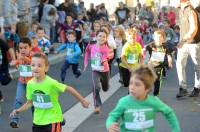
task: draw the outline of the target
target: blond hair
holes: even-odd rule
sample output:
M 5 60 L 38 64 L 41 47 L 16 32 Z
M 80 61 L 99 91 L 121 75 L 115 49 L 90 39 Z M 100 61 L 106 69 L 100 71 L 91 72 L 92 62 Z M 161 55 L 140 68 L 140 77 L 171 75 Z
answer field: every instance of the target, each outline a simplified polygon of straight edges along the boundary
M 115 27 L 114 31 L 115 30 L 119 31 L 119 35 L 121 36 L 122 40 L 126 40 L 126 35 L 123 27 L 122 26 L 119 26 Z

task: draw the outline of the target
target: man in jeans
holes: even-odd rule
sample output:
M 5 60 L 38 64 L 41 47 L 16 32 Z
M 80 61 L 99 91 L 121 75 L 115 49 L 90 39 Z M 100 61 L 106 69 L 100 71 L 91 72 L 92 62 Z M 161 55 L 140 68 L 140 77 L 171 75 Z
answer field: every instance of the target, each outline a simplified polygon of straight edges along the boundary
M 178 48 L 177 61 L 176 63 L 178 76 L 179 82 L 179 93 L 175 96 L 178 98 L 186 96 L 188 94 L 187 89 L 186 79 L 186 75 L 185 71 L 187 59 L 189 55 L 190 55 L 194 64 L 195 72 L 195 83 L 194 88 L 192 92 L 189 96 L 190 97 L 197 97 L 199 96 L 200 88 L 200 29 L 199 25 L 200 26 L 197 13 L 191 6 L 189 0 L 181 0 L 181 8 L 179 13 L 180 23 L 180 42 L 177 46 Z

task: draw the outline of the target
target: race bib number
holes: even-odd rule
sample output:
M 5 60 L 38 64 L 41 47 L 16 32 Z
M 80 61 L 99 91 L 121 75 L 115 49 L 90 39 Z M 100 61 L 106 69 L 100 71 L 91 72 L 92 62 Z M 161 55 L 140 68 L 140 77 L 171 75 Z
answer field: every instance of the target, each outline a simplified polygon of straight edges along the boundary
M 53 104 L 52 103 L 49 95 L 41 94 L 33 94 L 33 103 L 34 107 L 42 109 L 48 109 L 53 107 Z
M 0 48 L 0 66 L 2 64 L 3 60 L 2 52 Z
M 138 111 L 134 111 L 125 113 L 125 117 L 128 117 L 129 118 L 128 121 L 125 121 L 125 128 L 129 130 L 135 130 L 133 131 L 140 130 L 146 130 L 153 127 L 154 125 L 153 117 L 152 114 L 149 113 L 152 113 L 152 110 L 140 110 Z
M 91 66 L 93 70 L 101 71 L 104 70 L 104 66 L 102 66 L 100 58 L 93 58 L 91 61 Z
M 158 52 L 152 51 L 152 54 L 150 59 L 151 61 L 164 62 L 165 55 L 166 54 L 162 52 Z
M 138 63 L 138 57 L 134 54 L 128 54 L 127 61 L 129 64 L 133 64 Z
M 73 56 L 73 51 L 74 53 L 73 49 L 67 49 L 67 56 L 71 56 L 69 57 Z
M 22 77 L 32 77 L 32 73 L 31 66 L 29 65 L 19 65 L 19 70 L 21 78 Z

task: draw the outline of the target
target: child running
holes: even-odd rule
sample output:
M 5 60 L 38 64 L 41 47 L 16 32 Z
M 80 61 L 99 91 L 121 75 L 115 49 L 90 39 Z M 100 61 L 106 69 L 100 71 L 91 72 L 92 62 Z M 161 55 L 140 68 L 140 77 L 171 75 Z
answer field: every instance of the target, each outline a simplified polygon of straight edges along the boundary
M 154 84 L 154 93 L 153 91 L 154 96 L 157 96 L 159 93 L 160 89 L 162 85 L 163 75 L 164 70 L 167 66 L 167 68 L 172 68 L 172 59 L 171 54 L 169 49 L 166 45 L 165 40 L 165 32 L 161 30 L 158 30 L 154 32 L 154 43 L 152 43 L 146 47 L 146 51 L 149 52 L 150 58 L 148 62 L 148 64 L 152 66 L 153 67 L 156 74 L 157 74 L 157 78 Z
M 109 66 L 108 62 L 109 58 L 109 48 L 107 42 L 108 33 L 104 30 L 103 31 L 102 29 L 97 32 L 97 40 L 96 44 L 88 44 L 88 45 L 85 52 L 84 65 L 84 71 L 85 71 L 88 64 L 88 59 L 91 58 L 92 75 L 93 91 L 94 106 L 95 108 L 94 113 L 96 114 L 100 114 L 101 112 L 101 106 L 102 104 L 100 96 L 100 90 L 102 85 L 102 87 L 103 91 L 107 91 L 109 88 L 109 74 L 110 76 L 109 70 Z
M 78 99 L 81 103 L 83 107 L 87 108 L 89 106 L 89 102 L 87 101 L 73 88 L 64 84 L 58 82 L 47 75 L 46 74 L 49 68 L 48 62 L 48 58 L 42 53 L 37 53 L 32 56 L 32 59 L 31 65 L 33 77 L 29 82 L 28 81 L 26 95 L 27 101 L 23 106 L 17 109 L 13 110 L 13 111 L 10 115 L 10 117 L 14 117 L 18 114 L 29 109 L 32 106 L 34 106 L 33 119 L 33 124 L 32 131 L 35 132 L 52 132 L 53 130 L 57 132 L 61 132 L 61 123 L 63 120 L 61 107 L 58 100 L 60 93 L 64 92 L 68 92 Z
M 128 29 L 126 36 L 127 40 L 126 44 L 123 46 L 122 51 L 121 57 L 120 70 L 122 74 L 122 78 L 124 86 L 127 87 L 128 87 L 131 74 L 131 71 L 135 69 L 141 64 L 143 64 L 144 61 L 143 56 L 143 51 L 141 45 L 137 42 L 136 41 L 136 29 L 132 28 L 130 29 Z
M 20 41 L 18 49 L 19 49 L 19 52 L 17 56 L 17 60 L 15 62 L 16 66 L 18 69 L 20 75 L 18 81 L 16 95 L 16 97 L 14 101 L 14 109 L 16 109 L 20 108 L 25 101 L 24 99 L 25 97 L 27 82 L 32 78 L 31 63 L 31 42 L 29 38 L 27 37 L 23 38 Z M 13 116 L 11 120 L 10 125 L 13 128 L 18 128 L 19 119 L 19 115 L 18 114 L 14 116 Z
M 119 100 L 117 105 L 114 109 L 109 115 L 106 122 L 106 126 L 109 132 L 155 132 L 155 127 L 154 122 L 156 115 L 156 113 L 161 112 L 165 117 L 168 121 L 172 130 L 172 132 L 181 132 L 180 128 L 179 123 L 175 114 L 172 108 L 171 108 L 160 100 L 159 98 L 154 96 L 148 95 L 154 82 L 156 79 L 156 75 L 152 69 L 150 67 L 142 65 L 132 73 L 132 74 L 129 85 L 129 90 L 130 94 L 124 97 Z
M 78 68 L 79 62 L 78 62 L 80 58 L 81 52 L 81 50 L 78 43 L 76 41 L 76 35 L 75 31 L 71 30 L 69 30 L 67 34 L 67 38 L 68 42 L 62 45 L 58 48 L 56 53 L 58 53 L 63 50 L 66 49 L 67 53 L 66 55 L 66 59 L 61 69 L 61 75 L 60 75 L 62 83 L 64 83 L 66 74 L 66 70 L 71 66 L 72 66 L 72 69 L 75 76 L 77 78 L 81 75 L 81 71 Z

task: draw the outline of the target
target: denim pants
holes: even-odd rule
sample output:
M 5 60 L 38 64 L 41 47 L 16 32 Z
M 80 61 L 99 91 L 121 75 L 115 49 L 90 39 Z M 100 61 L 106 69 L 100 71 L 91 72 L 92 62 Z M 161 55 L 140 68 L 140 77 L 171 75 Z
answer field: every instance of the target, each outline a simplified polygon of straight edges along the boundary
M 79 69 L 78 71 L 78 63 L 75 64 L 71 63 L 67 62 L 69 61 L 65 61 L 61 69 L 61 75 L 60 76 L 62 81 L 66 80 L 65 79 L 67 69 L 71 66 L 72 66 L 73 74 L 77 76 L 79 76 L 81 73 Z
M 22 84 L 19 80 L 17 86 L 16 97 L 14 103 L 14 109 L 18 109 L 19 108 L 24 104 L 25 100 L 26 90 L 26 85 L 28 84 Z M 18 122 L 19 120 L 19 115 L 16 115 L 16 116 L 12 118 L 12 121 Z

